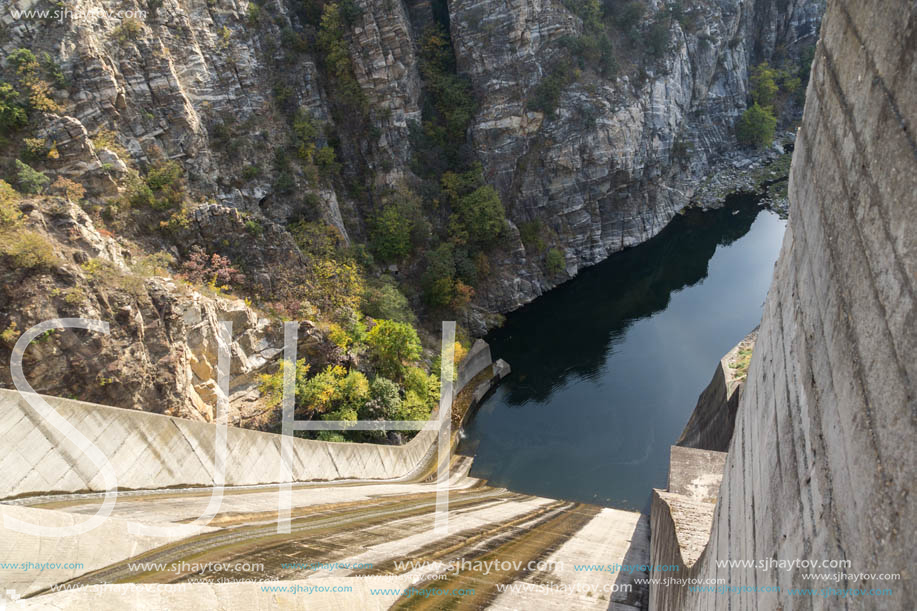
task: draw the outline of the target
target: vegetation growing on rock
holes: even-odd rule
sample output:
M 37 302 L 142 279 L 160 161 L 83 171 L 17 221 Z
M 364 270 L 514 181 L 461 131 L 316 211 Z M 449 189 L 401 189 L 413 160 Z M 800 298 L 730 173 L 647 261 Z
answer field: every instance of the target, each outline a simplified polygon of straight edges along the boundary
M 16 181 L 20 191 L 29 194 L 40 194 L 50 183 L 50 179 L 44 174 L 35 170 L 35 169 L 19 160 L 17 158 L 14 162 L 16 173 Z
M 803 62 L 799 65 L 789 65 L 779 69 L 773 68 L 766 60 L 754 68 L 749 79 L 750 93 L 752 104 L 742 115 L 736 123 L 736 136 L 741 144 L 751 147 L 764 148 L 773 141 L 778 118 L 786 107 L 796 100 L 800 91 L 804 90 L 803 79 L 808 80 L 807 62 Z
M 769 145 L 773 140 L 777 121 L 768 107 L 762 107 L 756 101 L 739 119 L 736 126 L 736 134 L 739 141 L 745 145 L 763 148 Z
M 20 93 L 11 85 L 5 82 L 0 82 L 0 131 L 7 133 L 26 126 L 28 122 L 28 117 L 26 111 L 26 106 Z
M 28 270 L 39 268 L 52 269 L 60 263 L 49 241 L 41 234 L 23 227 L 23 216 L 18 208 L 19 196 L 11 186 L 4 181 L 0 180 L 0 253 L 10 261 L 12 265 L 19 269 Z
M 620 122 L 661 88 L 693 107 L 707 108 L 677 81 L 680 69 L 691 82 L 704 72 L 693 64 L 747 56 L 710 36 L 746 27 L 711 7 L 619 1 L 555 2 L 508 40 L 505 29 L 515 23 L 503 7 L 449 7 L 441 0 L 411 8 L 337 0 L 305 0 L 297 5 L 244 3 L 237 12 L 155 1 L 152 18 L 81 30 L 62 25 L 43 38 L 28 30 L 9 31 L 8 54 L 0 67 L 0 175 L 4 194 L 3 276 L 24 294 L 53 290 L 40 313 L 52 316 L 101 312 L 136 354 L 147 350 L 132 376 L 91 388 L 94 400 L 131 407 L 142 401 L 171 412 L 206 418 L 207 389 L 201 378 L 199 402 L 164 375 L 189 368 L 176 347 L 189 332 L 169 317 L 198 300 L 237 304 L 275 329 L 283 319 L 302 320 L 306 358 L 296 374 L 298 387 L 323 374 L 332 389 L 363 377 L 369 386 L 360 417 L 421 419 L 435 403 L 436 321 L 455 319 L 479 332 L 494 322 L 493 310 L 506 309 L 550 288 L 583 263 L 582 253 L 609 250 L 633 236 L 605 236 L 587 249 L 577 227 L 604 227 L 631 186 L 644 180 L 648 194 L 679 191 L 653 188 L 698 168 L 690 154 L 699 122 L 667 113 L 659 131 Z M 776 68 L 754 72 L 752 88 L 777 118 L 799 101 L 792 68 L 764 52 Z M 275 425 L 277 387 L 267 384 L 239 422 L 260 427 Z M 80 379 L 111 380 L 122 350 L 109 350 Z M 192 54 L 168 34 L 175 23 L 187 24 L 196 43 Z M 30 322 L 11 308 L 0 311 L 0 328 Z M 250 379 L 277 374 L 278 356 L 273 353 Z M 614 158 L 632 158 L 635 169 L 611 168 L 609 152 L 620 144 Z M 82 55 L 61 53 L 63 36 L 74 36 Z M 619 135 L 653 132 L 658 144 Z M 339 404 L 328 410 L 347 420 L 354 410 Z M 351 432 L 340 438 L 377 441 L 380 436 Z M 681 151 L 679 167 L 667 165 L 669 148 Z M 70 380 L 67 392 L 90 392 L 80 380 Z M 691 62 L 669 74 L 686 50 Z M 651 200 L 644 220 L 661 216 Z M 184 20 L 202 10 L 208 18 Z M 324 415 L 303 405 L 310 418 Z M 517 271 L 527 282 L 513 286 Z
M 385 320 L 380 320 L 370 331 L 367 337 L 367 345 L 379 371 L 390 378 L 399 380 L 404 379 L 406 367 L 418 360 L 421 355 L 421 345 L 416 331 L 409 323 Z

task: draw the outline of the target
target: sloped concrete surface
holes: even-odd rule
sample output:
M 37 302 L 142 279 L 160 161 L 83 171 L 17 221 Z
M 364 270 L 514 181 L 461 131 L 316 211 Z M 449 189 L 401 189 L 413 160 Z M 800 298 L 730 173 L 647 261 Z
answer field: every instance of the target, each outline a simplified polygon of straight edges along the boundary
M 153 537 L 136 534 L 129 528 L 131 521 L 110 517 L 96 531 L 74 537 L 34 536 L 6 528 L 5 521 L 8 516 L 21 521 L 50 527 L 73 526 L 86 518 L 70 512 L 0 505 L 0 555 L 6 563 L 28 563 L 65 565 L 57 567 L 0 568 L 0 584 L 22 596 L 42 590 L 118 561 L 124 560 L 159 546 L 173 542 L 201 531 L 208 532 L 216 529 L 209 527 L 200 528 L 171 523 L 177 533 L 170 537 Z M 78 563 L 81 567 L 66 567 Z
M 408 587 L 411 579 L 403 577 L 389 577 L 383 580 L 368 578 L 357 578 L 326 580 L 319 584 L 314 581 L 208 584 L 184 584 L 170 588 L 144 590 L 132 584 L 121 584 L 69 592 L 62 592 L 24 601 L 17 608 L 39 611 L 60 611 L 74 609 L 92 609 L 96 611 L 123 611 L 127 609 L 154 609 L 185 611 L 244 609 L 254 611 L 264 611 L 281 609 L 300 611 L 347 609 L 357 609 L 369 611 L 388 609 L 398 597 L 392 594 L 372 594 L 371 589 Z M 314 591 L 315 586 L 322 588 L 350 588 L 349 591 Z M 261 591 L 272 588 L 287 588 L 287 591 Z
M 209 424 L 133 410 L 128 410 L 51 397 L 43 397 L 49 404 L 107 456 L 116 474 L 118 488 L 137 489 L 216 485 L 214 466 L 216 427 Z M 17 392 L 0 388 L 0 453 L 4 458 L 0 466 L 0 499 L 38 493 L 96 491 L 105 490 L 104 480 L 93 463 L 84 456 L 71 441 L 42 420 Z M 435 439 L 435 432 L 423 431 L 404 446 L 321 442 L 299 439 L 291 439 L 293 481 L 328 481 L 344 479 L 393 479 L 406 476 L 418 465 Z M 227 445 L 226 486 L 266 484 L 280 481 L 281 436 L 227 426 Z
M 646 589 L 633 581 L 646 573 L 576 572 L 573 562 L 646 564 L 650 539 L 645 515 L 514 493 L 469 477 L 470 457 L 452 457 L 443 491 L 432 476 L 433 432 L 424 432 L 404 447 L 324 443 L 295 439 L 290 533 L 277 532 L 280 436 L 229 427 L 227 481 L 217 513 L 203 530 L 189 524 L 207 511 L 214 481 L 213 460 L 216 425 L 72 401 L 45 397 L 58 413 L 96 445 L 113 464 L 121 491 L 110 516 L 99 528 L 78 536 L 51 538 L 3 530 L 3 558 L 10 561 L 81 563 L 82 567 L 20 574 L 0 572 L 1 595 L 30 596 L 16 605 L 31 609 L 355 609 L 473 607 L 513 608 L 537 599 L 549 609 L 645 609 Z M 105 495 L 97 467 L 77 451 L 75 445 L 37 416 L 16 392 L 0 391 L 0 449 L 4 454 L 0 472 L 4 500 L 0 514 L 47 526 L 78 524 L 96 513 Z M 479 400 L 494 381 L 510 372 L 504 361 L 492 365 L 487 344 L 479 344 L 466 362 L 464 404 Z M 546 558 L 559 565 L 537 571 L 526 568 L 483 573 L 479 568 L 452 572 L 449 562 L 505 560 L 522 564 Z M 137 524 L 175 527 L 168 538 L 134 536 L 130 527 Z M 474 597 L 410 594 L 387 589 L 412 587 L 422 590 L 476 591 Z M 562 588 L 547 593 L 506 593 L 499 587 L 540 585 L 546 581 Z M 448 531 L 437 531 L 435 509 L 445 491 L 449 500 Z M 296 565 L 296 561 L 370 565 L 372 569 L 317 569 Z M 216 572 L 173 568 L 200 560 L 225 564 Z M 444 566 L 398 567 L 403 560 L 440 562 Z M 245 568 L 226 568 L 243 560 Z M 582 586 L 595 588 L 591 597 Z
M 701 394 L 686 426 L 676 444 L 682 446 L 723 452 L 727 450 L 732 435 L 736 414 L 744 385 L 744 379 L 738 378 L 735 366 L 741 349 L 753 349 L 757 336 L 757 330 L 747 336 L 727 353 L 717 364 L 711 381 Z
M 425 608 L 462 607 L 631 610 L 645 608 L 645 587 L 634 583 L 645 572 L 579 572 L 573 564 L 588 563 L 646 565 L 649 543 L 646 517 L 640 514 L 518 494 L 485 486 L 467 476 L 470 458 L 456 457 L 449 482 L 450 512 L 448 533 L 433 529 L 436 483 L 380 484 L 329 487 L 295 491 L 293 505 L 293 531 L 287 538 L 275 536 L 276 493 L 253 488 L 226 497 L 227 504 L 206 534 L 139 549 L 128 558 L 121 547 L 101 558 L 112 562 L 102 570 L 65 581 L 52 578 L 45 584 L 65 588 L 27 599 L 22 608 L 49 609 L 97 608 L 102 609 L 380 609 L 418 602 Z M 261 568 L 244 573 L 201 574 L 163 570 L 151 574 L 129 568 L 129 563 L 153 562 L 170 563 L 203 561 L 260 563 Z M 162 491 L 117 505 L 130 515 L 150 519 L 169 518 L 176 503 L 199 494 Z M 465 569 L 457 577 L 448 564 L 479 559 L 521 562 L 538 559 L 551 563 L 545 570 L 524 570 L 496 576 Z M 7 509 L 66 516 L 78 520 L 95 509 L 82 498 L 54 502 L 55 510 L 15 507 Z M 474 589 L 476 598 L 439 595 L 414 599 L 377 590 L 412 586 L 418 589 Z M 281 563 L 296 561 L 370 565 L 372 570 L 295 568 Z M 112 533 L 95 531 L 76 544 L 98 550 L 107 544 Z M 441 567 L 399 568 L 394 563 L 401 560 L 438 561 Z M 551 584 L 553 591 L 498 591 L 500 584 L 524 587 Z M 348 589 L 333 593 L 314 589 L 334 586 Z M 161 509 L 153 496 L 169 497 Z M 144 583 L 117 583 L 145 576 Z M 628 586 L 627 590 L 611 593 L 615 587 Z M 284 587 L 285 591 L 264 591 L 272 587 Z M 187 519 L 178 511 L 173 519 Z
M 207 423 L 53 397 L 41 397 L 61 416 L 97 447 L 108 458 L 116 476 L 118 488 L 131 490 L 192 486 L 213 486 L 218 484 L 215 471 L 216 428 Z M 69 493 L 105 490 L 105 482 L 99 469 L 72 441 L 41 418 L 17 391 L 0 388 L 0 499 L 43 493 Z M 407 477 L 419 467 L 436 441 L 436 431 L 421 431 L 404 446 L 321 442 L 296 438 L 289 440 L 292 450 L 292 481 L 389 480 Z M 227 426 L 227 460 L 224 483 L 228 486 L 260 485 L 284 481 L 280 470 L 281 439 L 279 435 Z M 455 389 L 457 395 L 469 381 L 493 364 L 487 342 L 477 341 L 459 369 Z M 507 372 L 500 370 L 496 374 L 501 378 Z

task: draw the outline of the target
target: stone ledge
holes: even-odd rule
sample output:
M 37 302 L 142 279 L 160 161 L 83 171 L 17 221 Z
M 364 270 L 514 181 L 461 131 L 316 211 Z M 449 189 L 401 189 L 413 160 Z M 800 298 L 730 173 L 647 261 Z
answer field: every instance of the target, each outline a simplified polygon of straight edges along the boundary
M 671 446 L 668 489 L 669 493 L 681 495 L 693 501 L 715 504 L 718 496 L 719 487 L 722 479 L 727 453 L 676 446 Z

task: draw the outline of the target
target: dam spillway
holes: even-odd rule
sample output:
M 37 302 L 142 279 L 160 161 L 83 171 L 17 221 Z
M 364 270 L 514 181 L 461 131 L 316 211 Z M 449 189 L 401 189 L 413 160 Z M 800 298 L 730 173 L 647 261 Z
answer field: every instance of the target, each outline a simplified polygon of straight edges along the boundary
M 279 600 L 283 608 L 333 607 L 363 609 L 416 606 L 418 598 L 393 593 L 411 588 L 475 594 L 449 596 L 452 603 L 515 609 L 534 597 L 560 608 L 645 609 L 645 567 L 628 573 L 592 572 L 584 579 L 575 567 L 585 556 L 623 565 L 645 565 L 649 551 L 648 518 L 642 514 L 516 493 L 468 476 L 471 459 L 457 456 L 450 459 L 447 481 L 449 521 L 446 533 L 434 529 L 439 488 L 429 465 L 431 442 L 421 434 L 402 447 L 295 440 L 290 533 L 277 534 L 279 435 L 229 428 L 227 436 L 230 456 L 219 510 L 201 528 L 192 524 L 207 512 L 212 497 L 214 424 L 194 423 L 177 418 L 46 397 L 60 415 L 107 452 L 124 490 L 101 527 L 84 534 L 65 536 L 23 533 L 7 521 L 65 527 L 93 518 L 105 501 L 100 479 L 91 464 L 70 462 L 69 455 L 78 453 L 69 440 L 39 420 L 18 392 L 1 390 L 4 455 L 23 457 L 3 471 L 8 498 L 0 507 L 4 519 L 2 551 L 9 558 L 81 558 L 80 567 L 50 568 L 37 572 L 0 570 L 3 581 L 33 609 L 98 607 L 97 588 L 107 588 L 102 608 L 145 607 L 189 608 L 215 601 L 259 608 L 269 600 Z M 482 341 L 457 376 L 460 384 L 477 382 L 478 388 L 458 388 L 479 400 L 490 384 L 506 373 L 506 364 L 493 363 Z M 496 569 L 482 576 L 479 566 L 497 562 Z M 150 529 L 167 529 L 164 535 L 143 534 Z M 436 605 L 442 594 L 425 603 Z

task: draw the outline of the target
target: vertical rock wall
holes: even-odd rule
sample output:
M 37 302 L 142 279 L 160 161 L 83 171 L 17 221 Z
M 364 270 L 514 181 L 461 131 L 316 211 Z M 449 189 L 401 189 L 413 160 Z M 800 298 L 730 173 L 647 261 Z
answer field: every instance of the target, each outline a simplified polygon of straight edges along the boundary
M 449 3 L 452 34 L 459 69 L 470 77 L 480 104 L 469 133 L 488 182 L 499 191 L 514 227 L 538 220 L 546 224 L 564 255 L 567 275 L 655 236 L 693 197 L 702 179 L 734 143 L 734 123 L 747 106 L 749 68 L 766 59 L 779 64 L 778 54 L 793 54 L 815 39 L 823 3 L 806 0 L 757 0 L 746 2 L 693 0 L 679 5 L 692 16 L 693 24 L 684 26 L 673 19 L 665 52 L 657 60 L 647 62 L 649 50 L 626 42 L 628 35 L 611 27 L 610 36 L 618 41 L 614 54 L 621 67 L 613 76 L 596 73 L 594 65 L 563 89 L 552 114 L 533 109 L 538 88 L 559 62 L 574 59 L 568 45 L 589 30 L 570 8 L 581 3 L 556 0 L 457 0 Z M 558 283 L 539 269 L 544 254 L 513 239 L 493 266 L 496 278 L 476 291 L 476 302 L 491 311 L 506 311 L 532 300 Z M 646 1 L 646 20 L 666 14 L 668 3 Z M 607 3 L 610 16 L 619 14 L 625 3 Z
M 692 198 L 700 179 L 737 150 L 733 125 L 747 105 L 749 68 L 764 60 L 795 59 L 815 38 L 824 0 L 687 0 L 677 4 L 690 19 L 668 19 L 669 3 L 643 0 L 644 16 L 628 31 L 607 25 L 619 70 L 601 76 L 595 61 L 576 60 L 578 75 L 563 86 L 555 114 L 532 110 L 537 89 L 558 61 L 573 62 L 572 46 L 587 31 L 575 8 L 582 3 L 557 0 L 356 0 L 340 34 L 347 47 L 356 85 L 366 102 L 365 118 L 341 105 L 342 95 L 323 62 L 319 3 L 298 1 L 196 0 L 82 0 L 77 11 L 99 16 L 41 25 L 0 9 L 0 57 L 22 48 L 48 53 L 61 68 L 68 86 L 54 92 L 63 111 L 31 120 L 35 135 L 55 143 L 60 157 L 39 167 L 84 183 L 94 195 L 114 196 L 130 167 L 143 171 L 161 157 L 181 163 L 194 200 L 216 202 L 273 221 L 321 218 L 357 243 L 366 241 L 369 224 L 387 188 L 408 184 L 421 191 L 415 166 L 427 163 L 410 132 L 429 116 L 430 92 L 419 71 L 425 31 L 438 19 L 448 21 L 459 71 L 472 82 L 477 109 L 468 126 L 469 145 L 486 178 L 501 194 L 511 225 L 502 245 L 492 253 L 491 272 L 476 290 L 476 313 L 466 324 L 482 333 L 490 315 L 525 304 L 583 268 L 656 235 Z M 317 124 L 316 146 L 332 145 L 343 170 L 339 179 L 331 171 L 317 177 L 290 159 L 293 117 L 302 108 Z M 545 248 L 524 247 L 518 228 L 538 219 L 552 238 L 548 240 L 565 254 L 565 274 L 546 274 Z M 664 47 L 652 58 L 641 41 L 654 19 L 666 24 Z M 142 16 L 129 32 L 122 27 L 119 10 Z M 608 1 L 609 25 L 625 3 Z M 439 212 L 428 212 L 428 219 L 437 226 Z
M 832 0 L 825 17 L 790 175 L 791 218 L 765 310 L 737 419 L 706 551 L 679 577 L 723 578 L 732 588 L 758 588 L 757 592 L 695 594 L 676 587 L 652 586 L 649 603 L 653 609 L 775 609 L 916 608 L 912 571 L 917 555 L 911 542 L 917 511 L 911 492 L 917 465 L 915 412 L 917 391 L 917 321 L 914 296 L 917 282 L 917 67 L 917 3 L 907 0 L 866 1 Z M 813 581 L 802 578 L 809 571 L 717 568 L 717 560 L 849 560 L 842 573 L 901 573 L 900 581 Z M 656 493 L 653 505 L 653 565 L 678 560 L 678 526 L 662 493 Z M 891 588 L 891 596 L 802 596 L 789 593 L 790 588 Z

